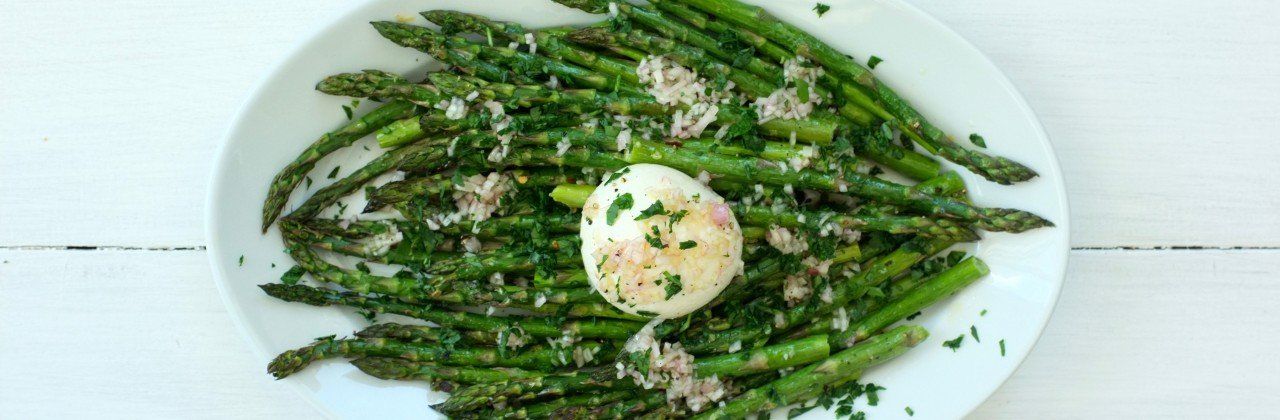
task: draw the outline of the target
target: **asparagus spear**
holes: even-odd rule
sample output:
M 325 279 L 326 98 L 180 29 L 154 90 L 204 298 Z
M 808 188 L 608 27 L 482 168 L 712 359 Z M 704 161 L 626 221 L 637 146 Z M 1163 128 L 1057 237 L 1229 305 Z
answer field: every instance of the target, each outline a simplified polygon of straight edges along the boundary
M 493 344 L 498 342 L 497 332 L 466 330 L 461 331 L 448 328 L 418 326 L 393 323 L 382 323 L 369 326 L 355 333 L 357 338 L 388 338 L 411 343 L 433 342 L 438 343 L 460 342 L 480 344 Z
M 265 232 L 280 214 L 290 194 L 320 159 L 338 149 L 348 146 L 357 140 L 394 121 L 414 114 L 419 109 L 414 104 L 403 101 L 393 101 L 382 106 L 336 130 L 323 135 L 280 171 L 272 180 L 263 209 L 263 231 Z
M 620 379 L 613 367 L 580 370 L 572 373 L 539 375 L 523 378 L 515 378 L 499 382 L 481 383 L 459 389 L 451 393 L 447 400 L 432 407 L 445 413 L 460 413 L 480 409 L 491 406 L 550 397 L 560 397 L 579 392 L 606 389 L 634 389 L 635 385 L 630 378 Z
M 845 92 L 866 89 L 887 109 L 903 131 L 932 152 L 961 165 L 994 182 L 1006 184 L 1028 180 L 1036 176 L 1036 172 L 1018 163 L 1003 157 L 993 157 L 958 145 L 939 129 L 927 121 L 904 99 L 882 82 L 875 78 L 872 72 L 859 64 L 851 58 L 813 36 L 773 16 L 760 7 L 744 4 L 735 0 L 673 0 L 704 11 L 741 27 L 748 28 L 806 58 L 812 59 L 840 79 L 856 83 L 857 88 L 841 89 Z
M 427 171 L 438 168 L 449 163 L 445 158 L 445 152 L 440 146 L 441 139 L 426 139 L 391 151 L 376 158 L 344 178 L 319 190 L 286 217 L 297 219 L 303 219 L 313 217 L 342 197 L 347 195 L 374 178 L 384 173 L 395 170 L 412 171 Z
M 369 356 L 398 357 L 413 361 L 433 361 L 438 363 L 482 367 L 510 367 L 533 370 L 549 370 L 564 365 L 564 353 L 573 349 L 553 348 L 539 345 L 525 349 L 516 354 L 500 354 L 498 349 L 488 348 L 449 347 L 430 344 L 404 343 L 382 338 L 360 339 L 337 339 L 325 336 L 309 346 L 281 353 L 268 364 L 268 372 L 279 379 L 297 372 L 316 361 L 336 357 L 360 357 Z M 613 346 L 588 341 L 574 344 L 588 351 L 599 353 L 600 359 L 608 359 L 614 351 Z
M 481 383 L 490 383 L 542 375 L 542 373 L 515 368 L 492 367 L 480 368 L 461 366 L 443 366 L 429 363 L 417 362 L 397 357 L 361 357 L 350 362 L 367 375 L 386 380 L 413 380 L 446 381 L 468 384 Z
M 629 163 L 654 163 L 666 165 L 691 174 L 704 170 L 731 181 L 749 183 L 757 182 L 776 186 L 791 185 L 798 187 L 826 191 L 837 191 L 846 190 L 853 194 L 911 208 L 924 213 L 948 216 L 967 221 L 984 230 L 1018 232 L 1054 225 L 1048 221 L 1028 212 L 1010 209 L 976 207 L 951 199 L 931 196 L 914 191 L 909 187 L 856 173 L 845 173 L 843 180 L 832 174 L 805 169 L 800 171 L 784 171 L 772 162 L 753 158 L 727 158 L 711 155 L 691 153 L 671 146 L 645 141 L 633 141 L 625 157 Z
M 584 49 L 574 47 L 561 41 L 557 35 L 543 31 L 534 33 L 539 44 L 539 51 L 551 56 L 573 62 L 614 78 L 619 83 L 637 84 L 635 65 L 606 58 Z M 522 40 L 525 33 L 531 33 L 518 24 L 495 21 L 481 16 L 452 11 L 437 10 L 422 13 L 428 20 L 445 28 L 445 32 L 460 31 L 488 34 L 499 34 L 507 39 Z M 834 121 L 815 119 L 797 120 L 773 119 L 760 124 L 757 128 L 762 135 L 789 139 L 793 132 L 798 140 L 818 144 L 826 144 L 830 142 L 837 127 Z M 753 122 L 756 118 L 753 110 L 722 103 L 717 118 L 717 125 L 733 125 L 741 121 Z
M 273 284 L 259 285 L 269 295 L 285 301 L 303 303 L 315 306 L 344 305 L 386 313 L 403 315 L 431 322 L 444 327 L 466 330 L 494 332 L 520 328 L 531 336 L 557 338 L 567 333 L 589 338 L 625 339 L 641 329 L 643 323 L 618 319 L 575 319 L 564 322 L 551 318 L 536 317 L 520 318 L 494 317 L 407 303 L 383 297 L 370 297 L 348 292 L 340 292 L 301 285 Z M 386 327 L 398 337 L 420 328 L 430 327 L 405 326 Z
M 566 62 L 507 48 L 469 42 L 464 38 L 444 35 L 428 28 L 395 22 L 373 22 L 372 25 L 385 37 L 399 45 L 423 51 L 443 60 L 457 60 L 461 57 L 447 55 L 444 51 L 449 50 L 463 51 L 471 57 L 467 64 L 473 61 L 491 62 L 529 76 L 544 76 L 553 75 L 563 82 L 582 87 L 603 91 L 619 91 L 634 95 L 645 94 L 633 86 L 615 84 L 614 79 L 588 69 Z M 455 65 L 464 64 L 457 62 L 449 62 Z
M 818 223 L 827 222 L 846 228 L 869 231 L 881 231 L 903 234 L 911 233 L 932 237 L 947 237 L 962 241 L 976 240 L 977 236 L 972 231 L 949 220 L 924 217 L 867 215 L 859 214 L 824 214 L 795 210 L 781 213 L 767 207 L 735 204 L 733 210 L 743 224 L 758 226 L 808 227 L 817 228 Z M 563 184 L 556 187 L 551 193 L 551 197 L 558 202 L 574 208 L 581 208 L 595 187 L 587 185 Z
M 768 96 L 780 83 L 764 80 L 746 71 L 737 69 L 727 64 L 718 61 L 708 55 L 706 51 L 665 38 L 652 35 L 639 30 L 619 32 L 606 28 L 584 28 L 567 34 L 566 39 L 580 44 L 603 47 L 616 46 L 635 46 L 655 55 L 665 55 L 683 66 L 698 69 L 705 74 L 716 74 L 724 76 L 734 82 L 735 88 L 753 97 Z
M 989 273 L 989 268 L 978 258 L 969 258 L 930 279 L 925 283 L 852 325 L 847 330 L 831 335 L 831 341 L 833 345 L 844 347 L 860 340 L 864 340 L 878 331 L 921 310 L 946 297 L 951 295 Z
M 538 404 L 525 407 L 516 407 L 499 410 L 484 414 L 483 418 L 506 419 L 511 418 L 544 418 L 557 411 L 570 407 L 595 407 L 625 399 L 632 394 L 627 391 L 617 391 L 599 394 L 590 394 L 561 398 Z
M 920 326 L 902 326 L 881 335 L 873 337 L 856 346 L 831 356 L 825 360 L 805 367 L 766 385 L 747 392 L 721 406 L 695 416 L 696 420 L 742 418 L 749 414 L 768 410 L 800 401 L 800 396 L 809 396 L 827 384 L 837 383 L 857 375 L 866 368 L 883 363 L 905 352 L 927 338 L 928 332 Z
M 700 354 L 726 351 L 734 342 L 746 346 L 752 343 L 760 342 L 773 334 L 804 322 L 809 322 L 815 317 L 828 314 L 863 296 L 870 288 L 896 276 L 925 258 L 950 246 L 952 242 L 942 239 L 915 238 L 887 255 L 877 258 L 866 264 L 866 268 L 849 279 L 835 285 L 831 302 L 812 300 L 783 311 L 769 324 L 752 324 L 721 331 L 708 331 L 681 341 L 689 353 Z

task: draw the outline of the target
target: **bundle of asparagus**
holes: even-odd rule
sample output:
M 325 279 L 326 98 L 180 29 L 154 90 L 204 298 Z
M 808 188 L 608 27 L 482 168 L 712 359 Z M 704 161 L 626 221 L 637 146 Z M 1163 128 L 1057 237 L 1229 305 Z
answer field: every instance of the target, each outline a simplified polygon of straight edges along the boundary
M 436 409 L 451 416 L 469 418 L 732 418 L 814 399 L 857 379 L 865 369 L 894 358 L 929 336 L 920 326 L 889 327 L 984 276 L 989 269 L 977 258 L 930 258 L 961 242 L 979 240 L 977 230 L 1020 232 L 1053 224 L 1029 212 L 971 205 L 962 182 L 931 158 L 894 142 L 898 136 L 1001 185 L 1030 179 L 1036 172 L 1009 160 L 961 147 L 854 60 L 763 10 L 731 0 L 650 0 L 649 5 L 593 0 L 554 0 L 564 5 L 610 17 L 596 25 L 529 30 L 520 25 L 454 11 L 423 12 L 440 30 L 396 22 L 373 22 L 374 29 L 392 42 L 427 54 L 446 65 L 419 82 L 378 70 L 333 75 L 316 85 L 322 93 L 383 101 L 381 106 L 315 141 L 273 179 L 263 210 L 263 230 L 278 222 L 288 252 L 298 264 L 279 282 L 260 286 L 269 296 L 310 305 L 355 307 L 367 314 L 395 314 L 427 321 L 431 326 L 377 323 L 349 338 L 328 337 L 278 356 L 267 370 L 282 379 L 321 359 L 345 357 L 363 372 L 382 379 L 427 381 L 452 395 Z M 709 305 L 681 318 L 657 322 L 616 309 L 591 287 L 582 266 L 577 213 L 598 181 L 635 162 L 661 164 L 698 177 L 727 199 L 748 243 L 743 272 Z M 314 194 L 281 218 L 288 197 L 321 158 L 375 132 L 384 154 Z M 362 214 L 326 219 L 317 216 L 344 197 L 362 191 L 369 201 Z M 879 176 L 883 167 L 917 183 L 908 186 Z M 372 185 L 389 174 L 395 181 Z M 316 285 L 299 283 L 305 273 Z

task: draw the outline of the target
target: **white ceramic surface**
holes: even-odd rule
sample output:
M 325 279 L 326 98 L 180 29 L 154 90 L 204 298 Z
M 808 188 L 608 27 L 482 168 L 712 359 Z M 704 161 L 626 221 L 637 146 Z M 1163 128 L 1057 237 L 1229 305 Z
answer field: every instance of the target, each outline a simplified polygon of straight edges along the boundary
M 970 44 L 926 14 L 897 0 L 828 1 L 832 9 L 819 20 L 811 10 L 811 1 L 767 5 L 770 11 L 864 61 L 871 53 L 885 59 L 874 71 L 938 125 L 959 138 L 976 131 L 986 138 L 991 151 L 1030 165 L 1043 175 L 1034 181 L 1011 187 L 992 184 L 961 170 L 976 204 L 1027 209 L 1058 223 L 1058 227 L 1016 235 L 991 234 L 969 250 L 988 262 L 993 273 L 952 299 L 939 303 L 915 320 L 934 334 L 911 353 L 868 373 L 864 379 L 885 386 L 879 407 L 862 407 L 872 419 L 906 418 L 905 405 L 926 418 L 956 418 L 965 415 L 991 394 L 1014 370 L 1031 349 L 1049 317 L 1060 289 L 1068 250 L 1068 211 L 1061 173 L 1045 133 L 1024 100 L 997 68 Z M 283 303 L 263 295 L 255 285 L 276 280 L 291 264 L 281 248 L 278 231 L 259 234 L 260 209 L 270 178 L 318 135 L 341 124 L 344 100 L 314 92 L 314 82 L 333 73 L 374 67 L 413 75 L 425 72 L 432 60 L 383 40 L 365 23 L 436 8 L 461 10 L 517 21 L 532 27 L 594 21 L 593 17 L 544 0 L 477 2 L 462 0 L 373 0 L 342 13 L 301 44 L 255 90 L 232 123 L 214 171 L 207 212 L 210 257 L 223 298 L 263 365 L 277 352 L 307 344 L 312 338 L 357 330 L 367 323 L 351 311 Z M 425 385 L 371 380 L 343 362 L 325 362 L 285 380 L 323 412 L 335 418 L 432 418 Z M 338 165 L 343 176 L 370 156 L 360 146 L 374 144 L 368 139 L 319 163 L 312 176 L 318 189 L 327 183 L 323 176 Z M 941 346 L 941 342 L 965 333 L 965 343 L 956 353 Z M 275 262 L 275 269 L 261 263 L 238 266 L 238 255 Z M 967 337 L 970 325 L 977 325 L 982 343 Z M 997 342 L 1005 339 L 1006 355 L 1001 357 Z M 824 418 L 826 414 L 813 411 L 807 418 Z

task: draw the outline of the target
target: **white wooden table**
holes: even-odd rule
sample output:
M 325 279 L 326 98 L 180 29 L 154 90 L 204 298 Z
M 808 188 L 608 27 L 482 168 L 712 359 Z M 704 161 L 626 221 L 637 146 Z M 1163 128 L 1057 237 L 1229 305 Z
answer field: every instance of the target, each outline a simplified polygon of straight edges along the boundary
M 1275 362 L 1280 318 L 1280 138 L 1280 3 L 1272 1 L 1096 0 L 1061 2 L 912 0 L 985 50 L 1024 92 L 1049 131 L 1067 176 L 1075 226 L 1068 279 L 1056 312 L 1039 345 L 1017 374 L 975 414 L 976 418 L 1274 417 L 1280 408 L 1280 363 Z M 203 238 L 203 208 L 212 159 L 229 119 L 250 88 L 285 51 L 345 5 L 341 0 L 271 2 L 8 0 L 0 13 L 0 418 L 310 418 L 317 412 L 285 387 L 270 380 L 233 327 L 210 278 Z

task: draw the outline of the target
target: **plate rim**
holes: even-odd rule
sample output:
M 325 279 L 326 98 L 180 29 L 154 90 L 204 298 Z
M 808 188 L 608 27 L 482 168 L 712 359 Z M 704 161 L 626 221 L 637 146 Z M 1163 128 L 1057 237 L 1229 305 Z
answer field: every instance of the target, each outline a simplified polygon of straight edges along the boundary
M 224 172 L 231 155 L 229 148 L 233 133 L 242 125 L 249 114 L 250 105 L 260 99 L 268 82 L 276 79 L 287 65 L 298 57 L 314 39 L 337 23 L 346 20 L 370 4 L 382 0 L 364 0 L 350 3 L 324 15 L 289 47 L 284 55 L 272 63 L 253 85 L 238 106 L 234 115 L 220 137 L 214 156 L 204 204 L 204 229 L 207 254 L 219 296 L 242 340 L 248 344 L 252 353 L 261 361 L 272 356 L 266 352 L 267 345 L 250 331 L 244 307 L 232 297 L 227 273 L 223 270 L 220 257 L 226 251 L 219 246 L 219 226 L 215 213 L 217 196 L 225 179 Z M 1060 159 L 1054 149 L 1052 140 L 1034 109 L 1027 101 L 1023 93 L 991 58 L 968 39 L 931 14 L 904 0 L 828 0 L 834 4 L 868 1 L 903 10 L 957 40 L 968 53 L 976 54 L 993 73 L 998 84 L 1015 99 L 1014 103 L 1020 112 L 1025 113 L 1038 136 L 1044 140 L 1040 147 L 1047 152 L 1049 166 L 1040 172 L 1051 174 L 1056 181 L 1053 186 L 1061 206 L 1062 221 L 1055 221 L 1056 228 L 1065 230 L 1058 244 L 1063 251 L 1062 266 L 1054 276 L 1048 308 L 1040 318 L 1033 340 L 1018 348 L 1016 365 L 990 389 L 982 399 L 976 399 L 961 410 L 967 417 L 987 401 L 1019 370 L 1040 341 L 1058 305 L 1071 257 L 1070 203 Z M 338 418 L 334 412 L 301 384 L 293 381 L 285 381 L 290 389 L 327 418 Z M 760 1 L 748 1 L 753 4 Z

